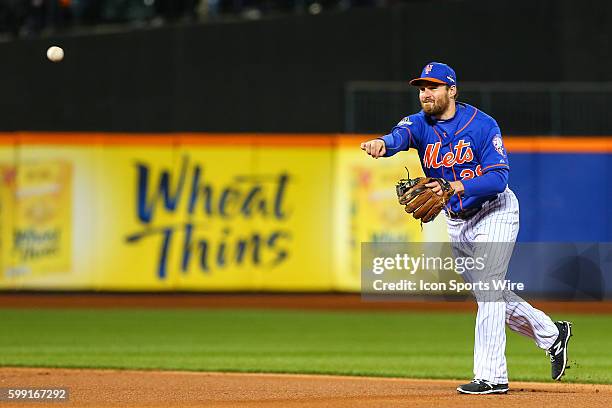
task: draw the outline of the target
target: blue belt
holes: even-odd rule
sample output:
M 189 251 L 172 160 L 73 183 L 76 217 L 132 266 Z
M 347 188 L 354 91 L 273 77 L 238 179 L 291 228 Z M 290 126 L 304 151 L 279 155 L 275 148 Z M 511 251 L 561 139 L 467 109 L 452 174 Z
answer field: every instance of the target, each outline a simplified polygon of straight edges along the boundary
M 456 219 L 467 220 L 471 218 L 477 214 L 482 208 L 486 203 L 493 202 L 497 200 L 498 196 L 485 201 L 478 206 L 465 209 L 455 212 L 451 210 L 446 210 L 447 215 L 452 219 Z

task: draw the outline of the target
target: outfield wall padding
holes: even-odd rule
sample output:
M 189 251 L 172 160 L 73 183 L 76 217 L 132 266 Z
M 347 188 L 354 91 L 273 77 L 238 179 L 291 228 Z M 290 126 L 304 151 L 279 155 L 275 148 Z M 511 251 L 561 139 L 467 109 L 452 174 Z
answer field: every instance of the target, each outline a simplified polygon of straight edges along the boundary
M 146 134 L 13 133 L 0 135 L 1 206 L 0 217 L 0 289 L 156 291 L 190 290 L 201 291 L 358 291 L 360 286 L 360 242 L 393 241 L 447 241 L 443 216 L 422 228 L 398 207 L 394 189 L 395 180 L 405 176 L 405 164 L 413 175 L 420 174 L 420 163 L 414 151 L 387 159 L 371 160 L 359 148 L 359 143 L 371 135 Z M 521 204 L 521 241 L 612 242 L 612 213 L 608 207 L 612 192 L 608 182 L 612 177 L 612 138 L 587 139 L 507 138 L 511 167 L 510 187 L 516 192 Z

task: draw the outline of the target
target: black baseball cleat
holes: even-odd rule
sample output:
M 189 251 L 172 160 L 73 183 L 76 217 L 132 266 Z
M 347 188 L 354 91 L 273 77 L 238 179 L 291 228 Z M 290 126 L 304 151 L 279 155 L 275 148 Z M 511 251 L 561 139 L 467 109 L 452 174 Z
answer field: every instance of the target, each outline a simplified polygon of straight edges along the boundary
M 490 382 L 483 380 L 478 379 L 474 379 L 470 383 L 462 385 L 456 388 L 458 392 L 464 394 L 503 394 L 507 393 L 509 389 L 508 384 L 494 384 Z
M 572 335 L 571 332 L 572 323 L 567 321 L 559 321 L 554 323 L 558 327 L 559 333 L 557 340 L 553 343 L 552 347 L 548 349 L 546 353 L 550 356 L 551 366 L 551 375 L 553 380 L 560 380 L 564 374 L 567 367 L 568 355 L 568 343 Z

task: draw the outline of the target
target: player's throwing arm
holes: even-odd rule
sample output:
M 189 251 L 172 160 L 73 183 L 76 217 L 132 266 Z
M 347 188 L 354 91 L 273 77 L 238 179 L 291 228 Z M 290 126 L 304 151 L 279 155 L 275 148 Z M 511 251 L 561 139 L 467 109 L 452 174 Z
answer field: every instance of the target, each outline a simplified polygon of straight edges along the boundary
M 380 139 L 374 139 L 369 141 L 361 143 L 361 149 L 365 151 L 369 155 L 375 158 L 383 157 L 386 153 L 386 149 L 384 141 Z

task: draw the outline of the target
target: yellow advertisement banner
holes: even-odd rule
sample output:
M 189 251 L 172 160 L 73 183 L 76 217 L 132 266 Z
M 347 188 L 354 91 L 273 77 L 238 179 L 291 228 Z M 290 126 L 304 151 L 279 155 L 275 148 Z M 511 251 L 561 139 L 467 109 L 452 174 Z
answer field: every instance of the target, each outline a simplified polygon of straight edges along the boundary
M 224 290 L 319 291 L 332 289 L 334 281 L 332 269 L 332 149 L 328 139 L 313 143 L 303 138 L 297 143 L 274 143 L 262 145 L 259 139 L 241 137 L 232 139 L 181 135 L 151 137 L 98 135 L 85 141 L 83 135 L 70 139 L 56 135 L 0 147 L 3 155 L 14 158 L 0 167 L 5 180 L 1 192 L 1 262 L 0 288 L 127 290 Z
M 0 288 L 31 289 L 145 291 L 216 291 L 221 290 L 278 291 L 360 290 L 360 242 L 443 240 L 445 235 L 439 222 L 423 230 L 417 222 L 409 222 L 394 194 L 395 181 L 405 176 L 404 165 L 417 175 L 420 166 L 416 155 L 402 155 L 386 160 L 371 160 L 358 147 L 365 136 L 311 135 L 195 135 L 15 134 L 0 145 L 1 202 L 0 211 Z
M 309 149 L 281 148 L 270 151 L 254 149 L 249 146 L 183 146 L 172 150 L 155 148 L 150 149 L 115 147 L 105 148 L 103 163 L 112 160 L 113 166 L 105 171 L 98 184 L 103 191 L 115 191 L 103 211 L 113 215 L 112 222 L 100 219 L 98 229 L 100 237 L 114 237 L 101 241 L 99 249 L 106 257 L 107 272 L 99 275 L 98 287 L 136 290 L 142 287 L 170 289 L 306 290 L 328 290 L 331 284 L 330 274 L 331 254 L 326 249 L 331 241 L 329 194 L 321 197 L 320 190 L 330 190 L 331 151 L 327 149 Z
M 407 177 L 406 167 L 412 177 L 423 175 L 418 156 L 415 151 L 399 154 L 389 158 L 374 160 L 366 156 L 358 147 L 361 141 L 368 140 L 361 137 L 344 136 L 338 139 L 335 167 L 336 184 L 334 189 L 335 193 L 335 210 L 336 230 L 334 236 L 335 286 L 338 290 L 359 291 L 361 275 L 361 244 L 365 242 L 438 242 L 447 241 L 446 224 L 441 216 L 424 228 L 404 211 L 403 206 L 399 205 L 395 190 L 395 185 L 399 179 Z

